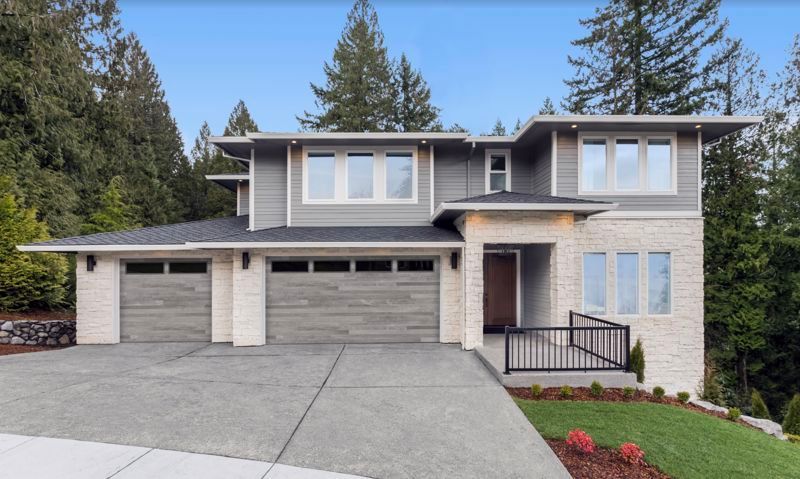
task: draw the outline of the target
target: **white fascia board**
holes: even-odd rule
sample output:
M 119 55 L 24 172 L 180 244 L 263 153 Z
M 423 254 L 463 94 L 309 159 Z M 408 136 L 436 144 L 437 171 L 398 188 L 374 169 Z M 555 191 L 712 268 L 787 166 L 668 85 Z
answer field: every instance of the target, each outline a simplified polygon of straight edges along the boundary
M 207 140 L 209 143 L 216 144 L 225 144 L 248 143 L 253 143 L 255 142 L 246 136 L 209 136 Z
M 153 245 L 37 245 L 18 245 L 17 249 L 24 252 L 63 252 L 67 253 L 74 252 L 105 252 L 128 251 L 165 251 L 188 250 L 196 249 L 183 244 Z
M 292 248 L 298 249 L 301 248 L 457 248 L 465 246 L 465 242 L 200 242 L 196 243 L 185 243 L 192 249 L 239 249 Z
M 227 153 L 223 151 L 222 154 L 223 157 L 229 159 L 236 161 L 247 163 L 249 164 L 250 163 L 250 159 L 234 156 Z
M 443 203 L 438 206 L 431 220 L 434 221 L 446 211 L 450 210 L 461 211 L 568 211 L 575 212 L 598 211 L 608 211 L 616 209 L 619 203 L 602 204 L 546 203 L 455 203 L 449 204 Z
M 366 132 L 362 133 L 354 132 L 258 132 L 252 133 L 248 132 L 246 138 L 251 141 L 260 139 L 271 140 L 357 140 L 361 139 L 368 140 L 434 140 L 438 139 L 451 140 L 467 139 L 468 133 L 423 132 L 378 132 L 372 133 Z
M 249 181 L 249 176 L 246 172 L 241 174 L 217 174 L 205 175 L 205 178 L 209 180 L 238 180 Z
M 666 211 L 636 211 L 626 210 L 624 211 L 610 211 L 599 213 L 593 217 L 594 219 L 611 218 L 635 218 L 639 219 L 648 218 L 671 218 L 675 219 L 686 218 L 703 218 L 701 211 L 686 210 Z

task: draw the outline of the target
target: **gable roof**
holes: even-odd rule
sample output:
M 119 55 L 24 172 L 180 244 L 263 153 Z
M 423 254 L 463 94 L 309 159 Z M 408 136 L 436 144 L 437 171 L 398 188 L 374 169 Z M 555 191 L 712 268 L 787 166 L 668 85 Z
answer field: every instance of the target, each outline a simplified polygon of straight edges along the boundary
M 543 195 L 520 193 L 505 191 L 504 191 L 443 202 L 435 210 L 432 221 L 451 221 L 467 211 L 555 211 L 576 212 L 586 216 L 616 209 L 618 204 L 609 202 Z

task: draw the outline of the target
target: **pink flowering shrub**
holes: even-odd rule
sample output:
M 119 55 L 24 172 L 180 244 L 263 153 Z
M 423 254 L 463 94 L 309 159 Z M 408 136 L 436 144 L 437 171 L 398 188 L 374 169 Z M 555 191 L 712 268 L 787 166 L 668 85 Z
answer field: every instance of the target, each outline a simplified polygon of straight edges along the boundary
M 625 443 L 620 446 L 619 450 L 624 460 L 629 463 L 633 465 L 638 465 L 643 463 L 644 453 L 639 446 L 633 443 Z
M 575 429 L 568 433 L 566 444 L 581 451 L 582 453 L 589 454 L 593 453 L 595 449 L 595 445 L 591 437 L 585 432 L 579 429 Z

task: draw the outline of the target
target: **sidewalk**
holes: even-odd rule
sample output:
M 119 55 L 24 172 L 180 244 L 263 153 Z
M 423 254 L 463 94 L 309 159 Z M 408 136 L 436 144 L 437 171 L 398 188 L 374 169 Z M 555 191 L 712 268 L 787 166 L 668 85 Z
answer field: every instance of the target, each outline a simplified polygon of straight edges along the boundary
M 49 478 L 74 479 L 132 479 L 157 477 L 167 479 L 209 479 L 213 478 L 246 479 L 364 479 L 358 476 L 315 470 L 265 462 L 202 454 L 197 454 L 159 449 L 63 439 L 0 434 L 0 479 L 44 479 Z

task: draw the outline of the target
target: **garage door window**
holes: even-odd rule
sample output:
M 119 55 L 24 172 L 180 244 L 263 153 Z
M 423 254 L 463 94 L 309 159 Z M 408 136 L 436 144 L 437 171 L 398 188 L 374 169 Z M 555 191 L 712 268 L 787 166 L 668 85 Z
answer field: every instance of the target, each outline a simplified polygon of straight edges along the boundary
M 171 262 L 169 265 L 169 274 L 203 274 L 207 273 L 207 262 Z
M 131 263 L 126 263 L 126 274 L 164 274 L 164 263 L 160 262 L 133 262 Z
M 398 260 L 398 271 L 404 272 L 411 271 L 434 271 L 434 265 L 432 260 Z
M 350 261 L 314 261 L 314 272 L 350 272 Z
M 272 261 L 272 272 L 275 273 L 302 272 L 308 272 L 308 261 Z
M 392 260 L 357 260 L 356 263 L 356 272 L 392 272 Z

